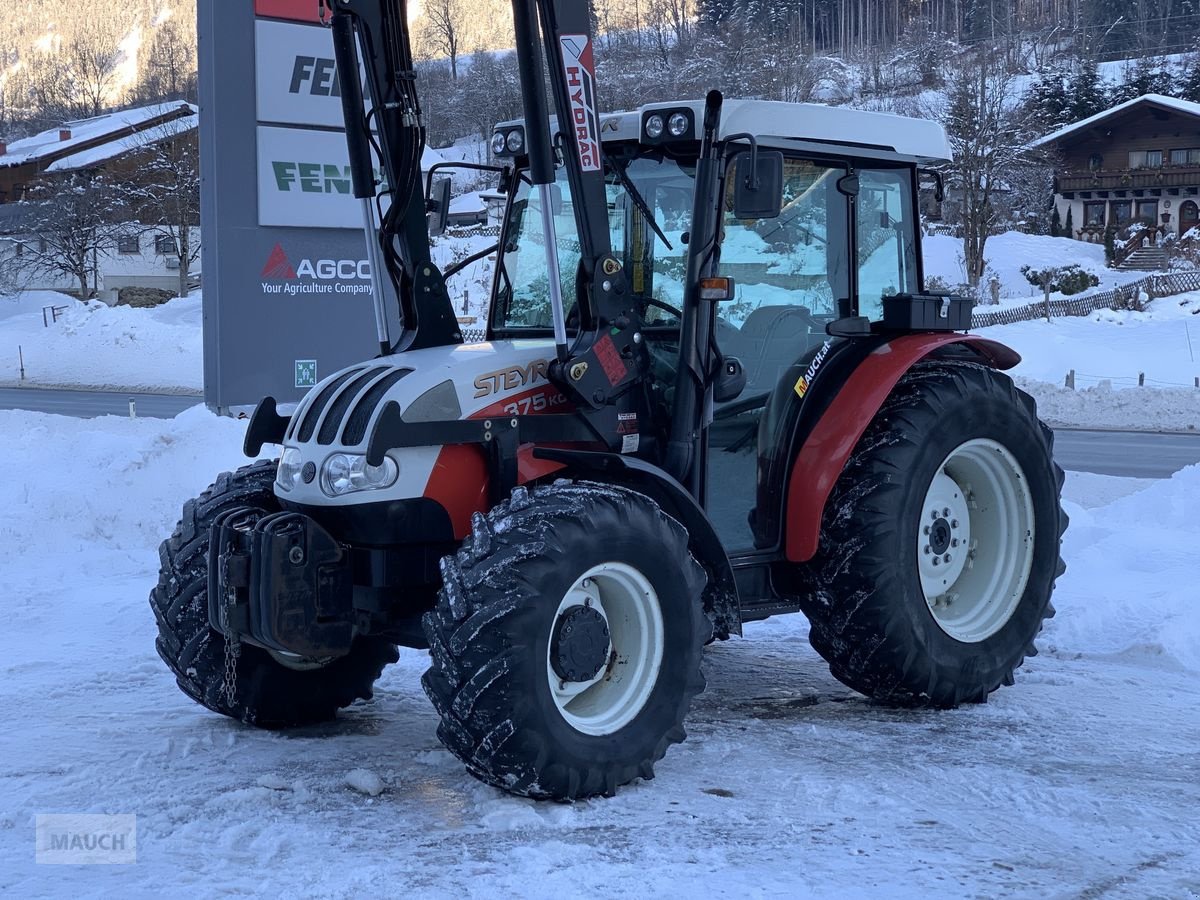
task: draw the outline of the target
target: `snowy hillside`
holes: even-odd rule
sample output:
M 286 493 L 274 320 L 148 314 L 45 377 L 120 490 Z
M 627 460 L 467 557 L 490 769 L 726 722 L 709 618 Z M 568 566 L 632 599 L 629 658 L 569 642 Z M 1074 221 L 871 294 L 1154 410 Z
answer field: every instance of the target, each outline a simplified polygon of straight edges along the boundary
M 1130 896 L 1188 897 L 1200 889 L 1200 777 L 1195 752 L 1200 726 L 1200 620 L 1196 605 L 1194 511 L 1200 502 L 1200 467 L 1156 484 L 1073 474 L 1068 481 L 1067 572 L 1054 599 L 1059 610 L 1012 686 L 984 705 L 951 712 L 898 712 L 872 706 L 834 681 L 807 643 L 805 621 L 794 616 L 749 626 L 746 638 L 711 647 L 704 663 L 709 685 L 689 716 L 689 738 L 658 766 L 658 779 L 624 788 L 614 800 L 545 806 L 507 796 L 472 780 L 434 738 L 435 716 L 418 685 L 426 654 L 408 650 L 385 675 L 372 702 L 355 706 L 332 725 L 284 733 L 259 732 L 203 711 L 178 691 L 153 649 L 154 621 L 145 599 L 157 568 L 156 543 L 172 526 L 180 505 L 221 469 L 238 464 L 242 425 L 195 409 L 171 421 L 85 420 L 0 411 L 0 448 L 12 476 L 0 482 L 0 575 L 9 614 L 0 638 L 0 708 L 6 712 L 0 826 L 0 882 L 6 894 L 27 898 L 229 892 L 244 895 L 599 896 L 728 897 Z M 137 814 L 138 863 L 133 866 L 38 866 L 33 863 L 34 815 L 61 810 Z

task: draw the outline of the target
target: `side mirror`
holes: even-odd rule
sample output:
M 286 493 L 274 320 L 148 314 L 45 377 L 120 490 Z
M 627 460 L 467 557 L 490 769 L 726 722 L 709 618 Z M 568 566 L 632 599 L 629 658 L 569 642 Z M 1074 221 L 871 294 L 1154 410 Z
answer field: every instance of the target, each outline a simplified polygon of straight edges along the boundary
M 451 182 L 450 178 L 442 178 L 433 182 L 431 195 L 426 201 L 428 229 L 430 237 L 436 237 L 445 233 L 448 221 L 450 202 Z
M 733 214 L 736 219 L 769 219 L 779 216 L 782 206 L 784 159 L 781 151 L 748 151 L 737 154 L 734 158 L 734 172 L 736 179 L 734 187 Z

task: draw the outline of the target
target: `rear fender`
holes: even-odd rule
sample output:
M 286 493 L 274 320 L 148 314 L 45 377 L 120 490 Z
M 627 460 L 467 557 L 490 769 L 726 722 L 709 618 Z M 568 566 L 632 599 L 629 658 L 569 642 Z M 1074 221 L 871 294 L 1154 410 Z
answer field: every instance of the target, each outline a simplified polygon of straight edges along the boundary
M 865 356 L 840 386 L 814 381 L 813 389 L 833 392 L 832 398 L 802 444 L 791 467 L 786 489 L 784 550 L 788 561 L 800 563 L 812 559 L 817 551 L 824 509 L 833 488 L 859 440 L 899 381 L 916 363 L 933 356 L 980 362 L 1000 370 L 1010 369 L 1021 360 L 1017 353 L 999 342 L 960 333 L 921 333 L 901 336 L 881 344 Z

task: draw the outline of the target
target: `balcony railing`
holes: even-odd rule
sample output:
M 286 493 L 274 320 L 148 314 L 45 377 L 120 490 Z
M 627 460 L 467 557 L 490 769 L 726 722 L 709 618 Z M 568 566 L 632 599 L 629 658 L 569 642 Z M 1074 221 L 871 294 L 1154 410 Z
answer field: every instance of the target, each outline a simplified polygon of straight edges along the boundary
M 1105 190 L 1131 190 L 1163 188 L 1200 187 L 1200 165 L 1177 165 L 1158 168 L 1148 168 L 1061 173 L 1055 177 L 1055 189 L 1057 193 Z

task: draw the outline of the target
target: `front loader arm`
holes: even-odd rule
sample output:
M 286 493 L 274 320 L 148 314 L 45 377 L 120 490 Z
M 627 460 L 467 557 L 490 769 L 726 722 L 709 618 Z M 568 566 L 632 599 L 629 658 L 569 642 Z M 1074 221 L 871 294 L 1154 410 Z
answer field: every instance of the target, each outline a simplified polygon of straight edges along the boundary
M 403 350 L 460 343 L 462 338 L 443 277 L 432 261 L 420 165 L 426 142 L 424 121 L 416 88 L 406 0 L 320 0 L 332 28 L 355 195 L 369 212 L 377 197 L 389 197 L 390 205 L 376 223 L 371 214 L 365 216 L 370 259 L 382 272 L 373 272 L 378 308 L 382 274 L 386 274 L 399 300 L 402 333 L 395 345 L 384 350 Z M 374 167 L 375 149 L 382 168 L 382 191 Z M 361 89 L 360 62 L 365 73 L 366 97 Z M 385 343 L 386 326 L 380 321 L 381 343 Z

